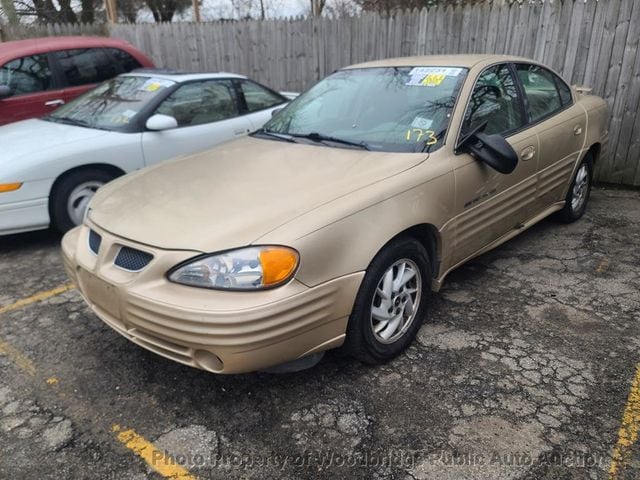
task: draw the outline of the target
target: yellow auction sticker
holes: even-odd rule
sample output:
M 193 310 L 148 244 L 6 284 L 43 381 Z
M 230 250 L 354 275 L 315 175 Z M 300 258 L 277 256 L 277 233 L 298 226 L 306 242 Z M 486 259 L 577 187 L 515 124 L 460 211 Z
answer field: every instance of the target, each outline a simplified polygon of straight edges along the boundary
M 445 80 L 446 76 L 447 75 L 435 73 L 431 73 L 431 74 L 426 75 L 423 79 L 421 83 L 425 86 L 438 86 Z

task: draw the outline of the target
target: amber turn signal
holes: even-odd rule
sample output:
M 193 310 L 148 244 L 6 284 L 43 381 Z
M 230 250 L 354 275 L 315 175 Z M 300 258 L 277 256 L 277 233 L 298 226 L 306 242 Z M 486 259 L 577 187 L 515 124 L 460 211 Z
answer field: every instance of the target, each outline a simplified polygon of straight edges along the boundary
M 262 281 L 263 286 L 269 286 L 276 285 L 284 281 L 290 277 L 296 268 L 298 263 L 298 253 L 291 249 L 282 247 L 269 247 L 260 251 L 259 257 L 263 272 Z
M 0 193 L 9 192 L 17 190 L 22 186 L 22 183 L 9 183 L 7 184 L 0 184 Z

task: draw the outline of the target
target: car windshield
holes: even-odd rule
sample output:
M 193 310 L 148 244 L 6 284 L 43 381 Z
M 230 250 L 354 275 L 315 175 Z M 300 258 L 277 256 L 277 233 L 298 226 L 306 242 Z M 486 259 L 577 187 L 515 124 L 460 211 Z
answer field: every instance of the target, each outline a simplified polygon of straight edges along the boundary
M 309 141 L 330 146 L 349 148 L 358 147 L 376 151 L 405 152 L 432 151 L 441 146 L 460 89 L 468 69 L 453 67 L 421 67 L 396 67 L 349 69 L 339 71 L 323 80 L 300 96 L 270 120 L 261 132 L 263 137 L 291 141 Z
M 111 130 L 123 130 L 142 109 L 161 91 L 172 86 L 175 82 L 170 80 L 151 77 L 135 76 L 121 76 L 106 82 L 71 102 L 61 107 L 44 119 L 51 121 L 93 128 Z

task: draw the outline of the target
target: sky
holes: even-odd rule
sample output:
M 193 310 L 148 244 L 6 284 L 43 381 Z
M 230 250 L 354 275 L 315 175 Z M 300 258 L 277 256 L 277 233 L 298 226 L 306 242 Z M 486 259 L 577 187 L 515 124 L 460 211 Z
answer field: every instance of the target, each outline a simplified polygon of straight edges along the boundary
M 239 18 L 246 15 L 246 11 L 250 11 L 253 18 L 259 18 L 260 14 L 259 0 L 201 0 L 201 18 L 205 21 L 211 21 L 220 19 Z M 264 0 L 267 18 L 281 18 L 303 16 L 308 15 L 310 11 L 310 0 Z M 174 21 L 190 21 L 194 18 L 192 8 L 188 8 L 180 14 L 174 15 Z M 137 22 L 153 22 L 153 16 L 147 8 L 139 10 Z M 327 0 L 327 6 L 325 10 L 329 12 L 332 6 L 339 5 L 356 5 L 350 0 Z M 74 10 L 80 11 L 80 0 L 73 0 Z M 22 18 L 26 24 L 36 19 Z M 58 6 L 57 0 L 53 0 L 54 5 Z

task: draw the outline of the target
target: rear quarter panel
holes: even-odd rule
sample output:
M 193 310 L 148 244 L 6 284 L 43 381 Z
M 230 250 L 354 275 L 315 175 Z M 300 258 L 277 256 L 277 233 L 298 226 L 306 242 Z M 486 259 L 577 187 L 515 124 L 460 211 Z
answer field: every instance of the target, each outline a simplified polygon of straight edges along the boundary
M 600 153 L 596 161 L 596 165 L 606 164 L 608 160 L 608 130 L 609 114 L 608 107 L 605 101 L 598 96 L 578 93 L 577 95 L 578 103 L 584 110 L 587 116 L 587 123 L 585 145 L 585 150 L 596 144 L 600 144 Z

